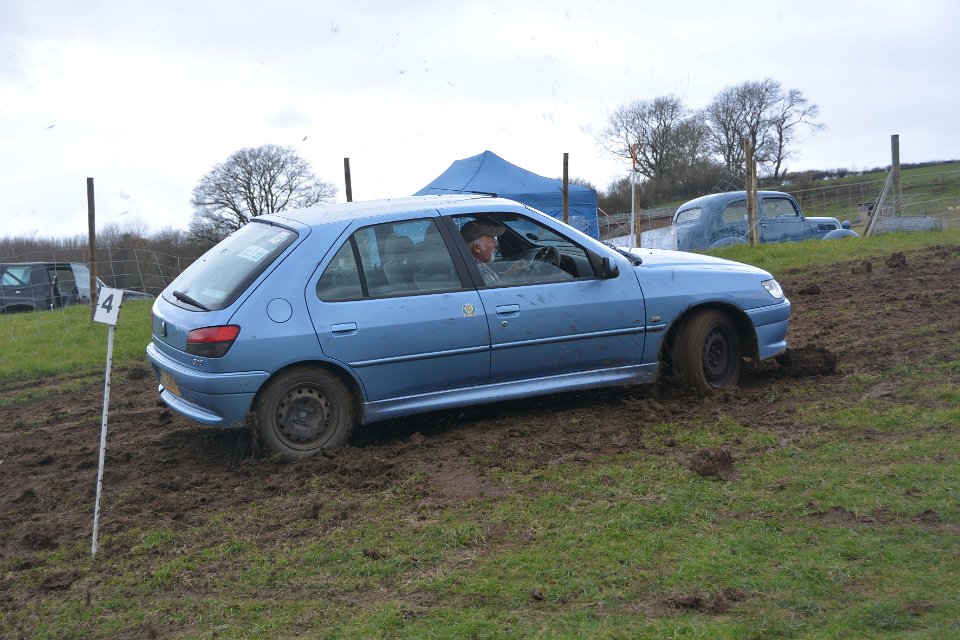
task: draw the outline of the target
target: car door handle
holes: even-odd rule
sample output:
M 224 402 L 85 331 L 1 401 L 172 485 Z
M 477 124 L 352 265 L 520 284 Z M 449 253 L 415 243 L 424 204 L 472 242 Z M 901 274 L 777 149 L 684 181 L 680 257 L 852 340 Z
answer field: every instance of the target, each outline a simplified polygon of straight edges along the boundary
M 339 334 L 346 334 L 356 332 L 357 328 L 357 324 L 354 322 L 349 322 L 345 323 L 340 323 L 331 325 L 331 332 Z
M 496 313 L 499 315 L 514 315 L 519 314 L 520 310 L 520 304 L 509 304 L 507 305 L 498 305 L 496 308 Z

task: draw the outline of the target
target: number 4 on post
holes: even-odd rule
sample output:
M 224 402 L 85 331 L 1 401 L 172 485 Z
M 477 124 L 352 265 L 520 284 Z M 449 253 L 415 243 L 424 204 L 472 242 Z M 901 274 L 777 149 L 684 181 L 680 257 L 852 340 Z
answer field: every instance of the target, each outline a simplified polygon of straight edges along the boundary
M 103 408 L 96 493 L 91 551 L 91 555 L 95 557 L 97 550 L 97 538 L 106 444 L 107 425 L 114 338 L 114 331 L 122 301 L 123 291 L 104 287 L 99 291 L 97 308 L 94 315 L 94 321 L 109 324 Z
M 114 289 L 103 287 L 98 294 L 98 302 L 94 316 L 94 321 L 104 323 L 112 326 L 116 325 L 123 294 L 123 290 Z

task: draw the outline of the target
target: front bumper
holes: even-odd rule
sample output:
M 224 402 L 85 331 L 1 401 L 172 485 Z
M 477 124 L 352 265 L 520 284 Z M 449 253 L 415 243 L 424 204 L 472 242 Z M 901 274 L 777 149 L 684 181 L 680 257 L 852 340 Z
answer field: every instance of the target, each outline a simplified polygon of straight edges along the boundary
M 791 303 L 786 298 L 781 302 L 775 305 L 746 311 L 747 314 L 754 326 L 755 332 L 757 338 L 758 356 L 760 360 L 766 359 L 780 354 L 786 351 L 787 347 L 786 337 L 791 309 Z

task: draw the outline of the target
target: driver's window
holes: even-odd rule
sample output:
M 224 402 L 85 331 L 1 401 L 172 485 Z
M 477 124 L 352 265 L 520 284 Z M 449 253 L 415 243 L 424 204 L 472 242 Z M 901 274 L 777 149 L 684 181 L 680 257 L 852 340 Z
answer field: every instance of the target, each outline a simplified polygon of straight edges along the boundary
M 499 287 L 565 281 L 595 276 L 585 250 L 567 238 L 531 219 L 513 214 L 482 214 L 467 216 L 458 216 L 453 218 L 466 247 L 483 282 L 488 287 Z
M 762 203 L 763 214 L 767 218 L 794 219 L 798 217 L 798 213 L 790 200 L 783 198 L 765 198 Z

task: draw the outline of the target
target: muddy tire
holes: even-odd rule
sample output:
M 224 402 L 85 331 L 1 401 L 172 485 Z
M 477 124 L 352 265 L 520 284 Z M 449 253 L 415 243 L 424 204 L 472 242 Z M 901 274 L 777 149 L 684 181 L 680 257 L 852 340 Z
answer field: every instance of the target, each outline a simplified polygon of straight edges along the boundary
M 686 387 L 699 391 L 708 391 L 732 387 L 738 383 L 742 362 L 742 349 L 737 329 L 726 314 L 716 309 L 707 309 L 699 312 L 688 318 L 680 328 L 674 342 L 672 356 L 675 380 Z
M 260 440 L 270 454 L 289 462 L 309 457 L 324 449 L 334 448 L 347 442 L 354 424 L 354 404 L 351 392 L 337 377 L 323 370 L 311 368 L 297 368 L 282 373 L 270 380 L 258 397 L 254 408 Z

